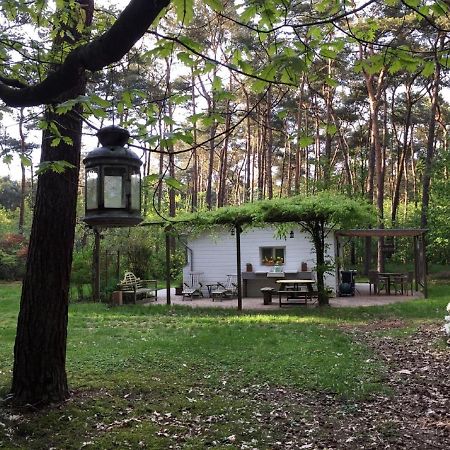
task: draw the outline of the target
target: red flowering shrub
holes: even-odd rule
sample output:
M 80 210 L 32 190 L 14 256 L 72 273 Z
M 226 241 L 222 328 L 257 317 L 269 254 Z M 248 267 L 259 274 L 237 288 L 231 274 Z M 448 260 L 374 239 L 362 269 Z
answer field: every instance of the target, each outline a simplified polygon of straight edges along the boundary
M 25 270 L 25 263 L 28 250 L 28 243 L 26 237 L 20 234 L 8 233 L 0 237 L 0 279 L 15 280 L 22 278 Z

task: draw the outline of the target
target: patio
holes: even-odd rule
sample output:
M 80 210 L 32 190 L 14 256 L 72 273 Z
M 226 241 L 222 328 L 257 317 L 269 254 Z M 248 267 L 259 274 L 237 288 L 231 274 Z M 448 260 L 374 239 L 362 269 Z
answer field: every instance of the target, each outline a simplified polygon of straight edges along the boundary
M 339 297 L 330 299 L 330 307 L 363 307 L 390 304 L 415 300 L 424 298 L 422 293 L 416 292 L 412 295 L 369 295 L 369 283 L 356 283 L 356 295 L 353 297 Z M 171 304 L 176 305 L 182 305 L 191 307 L 214 308 L 231 308 L 236 309 L 238 304 L 237 298 L 222 300 L 224 301 L 212 301 L 212 299 L 207 297 L 183 301 L 181 296 L 175 295 L 175 290 L 171 288 Z M 272 304 L 264 306 L 262 298 L 243 298 L 242 303 L 243 310 L 253 311 L 254 310 L 264 310 L 269 311 L 280 310 L 278 302 L 278 297 L 274 296 Z M 165 304 L 166 300 L 166 290 L 162 289 L 158 291 L 158 302 L 153 302 L 147 304 L 150 306 L 156 304 Z M 294 308 L 305 308 L 304 305 L 292 305 L 280 309 L 287 310 Z M 318 303 L 310 303 L 307 308 L 316 307 Z

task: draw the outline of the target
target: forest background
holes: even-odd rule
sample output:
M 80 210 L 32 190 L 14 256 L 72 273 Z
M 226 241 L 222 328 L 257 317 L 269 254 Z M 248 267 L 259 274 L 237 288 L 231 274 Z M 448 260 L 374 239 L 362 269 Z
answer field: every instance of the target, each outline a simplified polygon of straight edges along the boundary
M 83 144 L 86 152 L 96 146 L 95 133 L 100 127 L 114 123 L 128 129 L 132 136 L 131 146 L 144 160 L 143 212 L 146 218 L 169 217 L 183 211 L 193 211 L 298 194 L 311 195 L 326 189 L 369 201 L 376 206 L 379 227 L 428 227 L 428 254 L 431 264 L 448 265 L 450 257 L 450 162 L 448 130 L 449 7 L 446 2 L 393 1 L 292 3 L 274 2 L 175 1 L 139 43 L 121 61 L 89 76 L 86 95 L 55 105 L 56 114 L 70 111 L 77 101 L 83 103 Z M 3 163 L 10 163 L 14 155 L 19 155 L 21 179 L 14 180 L 4 176 L 0 181 L 0 279 L 20 278 L 23 273 L 33 206 L 35 174 L 46 170 L 61 171 L 66 168 L 64 157 L 39 165 L 33 155 L 39 154 L 36 131 L 45 128 L 51 132 L 53 147 L 66 139 L 50 121 L 43 121 L 42 107 L 12 109 L 2 105 L 1 154 Z M 76 2 L 35 2 L 7 1 L 2 12 L 2 74 L 29 81 L 41 79 L 57 57 L 52 51 L 57 25 L 63 24 Z M 133 269 L 141 277 L 164 278 L 164 257 L 160 230 L 146 229 L 109 230 L 102 244 L 105 289 L 115 284 L 120 267 Z M 93 235 L 81 222 L 77 226 L 73 278 L 78 287 L 90 282 Z M 97 2 L 90 33 L 95 38 L 109 28 L 119 13 L 112 2 Z M 393 261 L 406 262 L 411 259 L 409 244 L 397 241 Z M 78 217 L 83 215 L 83 177 L 80 177 Z M 175 278 L 184 260 L 179 251 L 172 274 Z

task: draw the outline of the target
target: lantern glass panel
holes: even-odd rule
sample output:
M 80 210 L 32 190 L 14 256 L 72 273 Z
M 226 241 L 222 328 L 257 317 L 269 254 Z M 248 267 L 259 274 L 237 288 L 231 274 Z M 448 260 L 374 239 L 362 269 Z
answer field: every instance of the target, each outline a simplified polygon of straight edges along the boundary
M 98 169 L 90 169 L 86 171 L 86 209 L 89 210 L 98 208 Z
M 131 210 L 134 210 L 139 211 L 140 209 L 140 173 L 138 172 L 136 173 L 131 174 Z
M 104 172 L 104 208 L 126 208 L 126 201 L 124 181 L 126 170 L 124 167 L 105 167 Z

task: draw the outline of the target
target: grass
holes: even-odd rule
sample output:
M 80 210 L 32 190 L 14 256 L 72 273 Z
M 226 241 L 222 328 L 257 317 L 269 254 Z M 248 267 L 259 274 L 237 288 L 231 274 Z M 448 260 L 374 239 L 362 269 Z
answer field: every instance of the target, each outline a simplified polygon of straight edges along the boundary
M 282 387 L 286 391 L 338 395 L 350 402 L 387 392 L 383 381 L 384 365 L 371 351 L 342 330 L 342 325 L 362 325 L 379 320 L 402 319 L 406 327 L 392 331 L 392 336 L 403 339 L 422 322 L 442 322 L 450 295 L 449 285 L 437 283 L 430 288 L 431 298 L 386 306 L 363 308 L 293 309 L 267 313 L 239 313 L 235 311 L 218 309 L 193 310 L 187 307 L 145 306 L 127 306 L 111 309 L 105 305 L 76 303 L 70 306 L 67 357 L 67 370 L 73 395 L 71 400 L 64 405 L 31 415 L 0 414 L 0 448 L 40 449 L 44 448 L 69 449 L 141 448 L 164 449 L 181 439 L 183 449 L 234 448 L 226 439 L 233 435 L 241 442 L 259 441 L 258 448 L 269 448 L 276 436 L 264 437 L 264 430 L 255 426 L 255 414 L 270 414 L 270 400 L 255 402 L 255 395 L 265 387 Z M 0 284 L 0 394 L 6 395 L 11 381 L 12 354 L 20 293 L 20 284 Z M 294 402 L 288 406 L 295 417 L 308 417 L 312 412 L 302 405 Z

